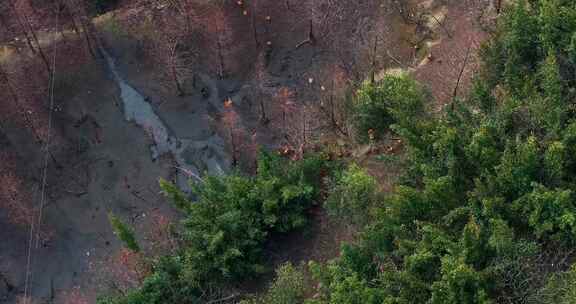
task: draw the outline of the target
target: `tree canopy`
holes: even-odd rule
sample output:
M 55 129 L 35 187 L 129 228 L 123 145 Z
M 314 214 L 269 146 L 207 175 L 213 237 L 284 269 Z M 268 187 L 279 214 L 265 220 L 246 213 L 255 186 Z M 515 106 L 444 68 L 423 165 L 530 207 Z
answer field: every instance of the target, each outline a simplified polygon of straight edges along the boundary
M 164 193 L 185 215 L 182 225 L 181 234 L 182 244 L 180 250 L 173 256 L 164 258 L 154 263 L 155 269 L 152 275 L 146 279 L 140 288 L 136 289 L 121 297 L 101 299 L 100 304 L 111 304 L 202 303 L 208 296 L 205 290 L 214 284 L 219 285 L 250 277 L 265 271 L 266 267 L 263 261 L 263 244 L 272 234 L 289 232 L 303 227 L 307 221 L 306 211 L 317 201 L 319 193 L 320 174 L 325 170 L 326 162 L 319 156 L 310 156 L 298 161 L 292 162 L 272 153 L 261 151 L 258 161 L 258 170 L 256 176 L 249 176 L 236 172 L 228 175 L 206 176 L 201 183 L 192 185 L 195 200 L 191 199 L 173 184 L 164 180 L 159 181 Z M 122 233 L 121 238 L 130 244 L 129 240 Z
M 394 130 L 405 140 L 409 161 L 404 181 L 392 194 L 381 200 L 374 220 L 364 231 L 360 244 L 343 246 L 341 257 L 326 265 L 312 265 L 316 277 L 323 282 L 322 297 L 317 303 L 497 303 L 505 300 L 514 303 L 542 302 L 542 289 L 551 273 L 536 270 L 536 262 L 547 248 L 555 247 L 557 252 L 568 246 L 574 246 L 576 239 L 575 163 L 574 142 L 576 123 L 573 105 L 575 94 L 574 36 L 576 32 L 576 8 L 572 1 L 544 0 L 531 2 L 521 1 L 511 6 L 501 19 L 496 36 L 483 47 L 483 71 L 478 75 L 468 98 L 457 100 L 439 117 L 431 117 L 413 127 L 398 124 Z M 571 290 L 567 290 L 563 301 L 574 301 Z

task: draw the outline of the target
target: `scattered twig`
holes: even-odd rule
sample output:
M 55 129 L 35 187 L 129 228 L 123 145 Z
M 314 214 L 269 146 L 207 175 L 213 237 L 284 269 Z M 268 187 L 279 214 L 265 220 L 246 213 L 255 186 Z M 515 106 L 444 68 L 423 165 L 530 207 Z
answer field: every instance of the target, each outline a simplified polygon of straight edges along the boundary
M 316 39 L 313 32 L 313 23 L 311 19 L 309 22 L 309 30 L 307 39 L 306 39 L 298 44 L 299 45 L 296 45 L 295 49 L 298 49 L 304 45 L 309 43 L 311 44 L 315 44 L 316 40 Z
M 141 196 L 139 195 L 139 191 L 134 190 L 130 192 L 132 195 L 141 200 L 145 202 L 145 203 L 149 203 L 148 201 Z
M 193 172 L 185 168 L 184 168 L 177 166 L 172 166 L 176 169 L 183 172 L 185 174 L 189 177 L 193 177 L 200 181 L 200 182 L 204 182 L 203 179 Z
M 52 276 L 50 279 L 50 292 L 49 301 L 50 303 L 54 303 L 55 295 L 54 281 L 54 277 Z
M 392 55 L 388 49 L 386 52 L 386 54 L 387 56 L 399 65 L 406 68 L 407 67 L 406 64 L 403 63 Z
M 441 22 L 432 14 L 430 14 L 431 16 L 436 22 L 446 33 L 448 37 L 452 39 L 453 38 L 451 34 L 442 22 Z
M 64 188 L 63 192 L 74 195 L 77 197 L 80 197 L 87 194 L 89 192 L 85 191 L 81 191 L 77 192 L 78 191 L 73 191 L 65 189 Z
M 371 72 L 371 83 L 374 84 L 375 82 L 375 78 L 377 62 L 377 55 L 378 41 L 378 37 L 376 36 L 374 40 L 373 51 L 372 55 Z

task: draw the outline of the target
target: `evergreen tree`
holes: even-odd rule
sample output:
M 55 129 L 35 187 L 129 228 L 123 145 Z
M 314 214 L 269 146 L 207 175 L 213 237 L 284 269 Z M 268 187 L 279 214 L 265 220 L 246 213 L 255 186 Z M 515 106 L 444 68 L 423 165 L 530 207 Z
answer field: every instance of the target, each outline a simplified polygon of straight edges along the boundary
M 109 221 L 113 229 L 115 234 L 124 244 L 127 248 L 135 252 L 139 252 L 140 248 L 134 234 L 133 230 L 131 229 L 123 222 L 116 216 L 112 213 L 108 214 Z

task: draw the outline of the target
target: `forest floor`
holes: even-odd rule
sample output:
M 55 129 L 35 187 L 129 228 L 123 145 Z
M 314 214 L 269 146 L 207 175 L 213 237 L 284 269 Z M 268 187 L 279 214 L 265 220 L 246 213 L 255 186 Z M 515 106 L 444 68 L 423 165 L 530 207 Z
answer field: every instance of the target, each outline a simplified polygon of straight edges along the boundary
M 167 235 L 168 223 L 178 219 L 178 214 L 160 193 L 158 182 L 160 176 L 174 181 L 178 173 L 173 158 L 166 156 L 154 161 L 150 152 L 151 139 L 145 130 L 124 118 L 119 89 L 102 62 L 94 61 L 63 77 L 59 91 L 62 106 L 55 120 L 74 153 L 57 155 L 60 166 L 50 166 L 47 195 L 37 249 L 33 245 L 29 294 L 33 296 L 33 303 L 94 303 L 97 295 L 104 290 L 123 289 L 137 284 L 141 276 L 132 269 L 133 263 L 121 248 L 110 227 L 107 216 L 110 211 L 124 219 L 136 229 L 146 254 L 156 255 L 170 250 L 172 245 Z M 367 7 L 348 22 L 365 24 L 382 39 L 377 56 L 379 75 L 397 67 L 408 71 L 429 88 L 438 103 L 430 106 L 435 109 L 451 100 L 457 82 L 459 96 L 464 96 L 476 68 L 476 50 L 487 35 L 483 28 L 492 9 L 485 0 L 413 0 L 408 11 L 401 12 L 394 7 Z M 280 132 L 260 124 L 254 110 L 256 103 L 252 91 L 258 84 L 254 76 L 255 64 L 259 51 L 252 46 L 250 37 L 239 35 L 234 42 L 241 45 L 232 51 L 229 58 L 230 76 L 220 80 L 207 67 L 199 68 L 197 83 L 187 85 L 188 95 L 183 97 L 168 94 L 149 64 L 142 62 L 138 44 L 132 38 L 109 30 L 96 22 L 105 44 L 118 63 L 120 72 L 129 83 L 148 99 L 159 117 L 178 138 L 203 141 L 217 134 L 226 140 L 227 134 L 222 122 L 222 105 L 218 103 L 230 97 L 240 110 L 240 121 L 247 133 L 258 135 L 257 143 L 274 149 L 282 145 Z M 320 88 L 326 86 L 335 66 L 343 66 L 342 61 L 357 63 L 357 70 L 348 73 L 366 76 L 371 65 L 356 58 L 370 58 L 371 42 L 353 44 L 343 59 L 325 55 L 334 53 L 329 45 L 295 47 L 306 36 L 307 24 L 292 26 L 292 18 L 277 1 L 271 1 L 267 10 L 275 21 L 270 31 L 278 34 L 269 36 L 274 46 L 269 55 L 266 89 L 272 99 L 279 88 L 286 87 L 297 93 L 294 98 L 300 103 L 322 99 L 324 93 Z M 331 222 L 320 208 L 311 213 L 314 224 L 304 232 L 277 238 L 268 245 L 270 264 L 276 265 L 286 261 L 328 260 L 338 255 L 341 241 L 353 241 L 353 229 Z M 9 215 L 0 210 L 0 280 L 0 302 L 12 303 L 24 293 L 25 286 L 29 231 L 27 226 L 9 223 Z M 7 125 L 14 151 L 25 151 L 21 161 L 30 172 L 23 172 L 32 193 L 38 188 L 42 154 L 28 151 L 17 128 Z M 399 170 L 370 156 L 362 155 L 355 159 L 364 164 L 380 181 L 384 189 L 390 190 Z M 421 12 L 433 13 L 438 22 L 426 25 L 412 19 Z M 247 290 L 258 290 L 267 283 L 263 280 L 243 287 Z M 123 18 L 131 12 L 117 11 L 104 18 Z M 239 13 L 228 16 L 242 25 Z M 339 36 L 336 40 L 345 40 L 347 36 Z M 315 80 L 313 85 L 308 84 L 310 78 Z M 353 25 L 341 24 L 344 29 Z

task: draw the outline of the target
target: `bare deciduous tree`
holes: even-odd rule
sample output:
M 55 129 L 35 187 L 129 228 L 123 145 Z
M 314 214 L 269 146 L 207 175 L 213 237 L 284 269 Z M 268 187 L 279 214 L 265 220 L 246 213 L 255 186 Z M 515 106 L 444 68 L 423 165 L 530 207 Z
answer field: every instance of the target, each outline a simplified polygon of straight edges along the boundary
M 256 94 L 258 99 L 259 109 L 260 122 L 263 124 L 267 124 L 270 119 L 268 118 L 267 111 L 265 96 L 264 92 L 265 90 L 265 84 L 267 77 L 267 73 L 265 65 L 265 60 L 264 55 L 262 52 L 258 57 L 255 67 Z
M 77 31 L 77 25 L 78 23 L 82 31 L 86 44 L 86 46 L 92 56 L 96 58 L 99 51 L 96 44 L 97 42 L 96 32 L 88 14 L 84 2 L 80 0 L 63 0 L 65 4 L 66 10 L 68 12 L 75 31 Z
M 159 37 L 154 41 L 151 48 L 152 58 L 160 72 L 160 79 L 163 84 L 172 91 L 176 92 L 178 96 L 185 96 L 187 93 L 184 86 L 185 81 L 193 76 L 193 62 L 194 54 L 186 47 L 181 36 L 173 36 L 163 33 L 158 33 Z
M 33 54 L 37 52 L 44 64 L 48 73 L 50 73 L 51 69 L 48 59 L 40 43 L 34 27 L 33 27 L 29 18 L 29 15 L 35 12 L 33 7 L 31 3 L 27 0 L 24 0 L 16 2 L 8 1 L 8 2 L 13 13 L 14 17 L 18 24 L 22 33 L 25 37 L 28 45 Z

